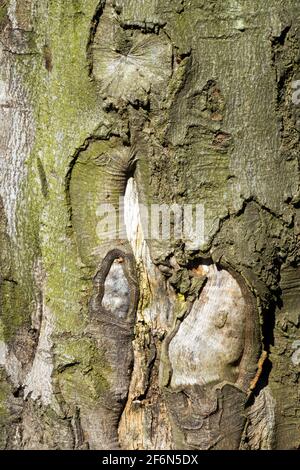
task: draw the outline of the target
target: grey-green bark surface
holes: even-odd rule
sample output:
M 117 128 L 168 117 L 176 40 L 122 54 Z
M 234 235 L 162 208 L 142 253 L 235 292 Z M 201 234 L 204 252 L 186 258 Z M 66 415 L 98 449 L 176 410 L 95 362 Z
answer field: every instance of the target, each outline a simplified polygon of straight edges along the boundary
M 300 447 L 299 350 L 300 303 L 299 109 L 292 100 L 293 82 L 300 79 L 300 9 L 298 0 L 67 0 L 0 0 L 0 446 L 4 449 L 156 448 L 213 449 L 294 449 Z M 98 205 L 108 202 L 117 208 L 119 197 L 127 193 L 127 211 L 133 211 L 137 200 L 145 204 L 204 204 L 206 242 L 196 251 L 183 242 L 144 240 L 138 225 L 128 229 L 128 240 L 106 241 L 99 231 Z

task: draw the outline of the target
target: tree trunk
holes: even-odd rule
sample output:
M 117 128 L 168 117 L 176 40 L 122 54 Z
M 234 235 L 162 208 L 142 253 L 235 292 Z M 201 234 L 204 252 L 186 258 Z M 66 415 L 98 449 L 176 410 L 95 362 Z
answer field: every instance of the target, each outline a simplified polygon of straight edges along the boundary
M 298 0 L 106 0 L 0 0 L 0 363 L 0 447 L 6 449 L 300 449 L 299 367 L 300 363 L 300 249 L 299 124 L 296 82 L 300 77 L 300 8 Z M 175 237 L 177 219 L 191 204 L 203 209 L 203 237 L 195 247 L 190 236 Z M 171 237 L 162 237 L 145 223 L 144 208 L 162 212 L 161 226 L 166 227 L 171 206 Z

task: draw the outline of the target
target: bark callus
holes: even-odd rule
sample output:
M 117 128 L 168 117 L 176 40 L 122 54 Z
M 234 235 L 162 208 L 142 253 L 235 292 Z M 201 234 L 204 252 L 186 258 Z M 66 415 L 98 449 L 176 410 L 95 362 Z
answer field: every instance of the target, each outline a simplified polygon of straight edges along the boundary
M 118 437 L 117 433 L 119 420 L 127 397 L 130 382 L 133 360 L 132 341 L 135 316 L 138 300 L 138 288 L 136 270 L 133 256 L 118 249 L 112 249 L 105 257 L 94 279 L 94 294 L 90 302 L 90 309 L 91 321 L 89 330 L 95 338 L 99 349 L 104 352 L 105 360 L 109 367 L 108 379 L 109 387 L 103 394 L 100 405 L 103 409 L 103 416 L 102 428 L 103 438 L 108 440 L 103 447 L 110 448 L 118 447 Z
M 208 387 L 196 385 L 190 386 L 180 391 L 172 392 L 168 389 L 165 389 L 165 397 L 169 411 L 172 417 L 174 429 L 173 432 L 174 443 L 177 448 L 208 450 L 208 449 L 227 450 L 229 449 L 234 450 L 239 448 L 244 427 L 246 420 L 244 412 L 244 408 L 247 398 L 244 392 L 232 384 L 227 383 L 223 383 L 216 386 Z
M 174 445 L 179 449 L 239 449 L 246 423 L 245 408 L 253 380 L 257 377 L 257 366 L 260 354 L 261 343 L 258 313 L 253 296 L 242 277 L 231 269 L 227 270 L 213 264 L 198 267 L 206 272 L 207 280 L 198 297 L 194 301 L 184 317 L 178 317 L 165 342 L 167 357 L 165 368 L 169 369 L 165 376 L 169 381 L 162 383 L 168 411 L 172 420 Z

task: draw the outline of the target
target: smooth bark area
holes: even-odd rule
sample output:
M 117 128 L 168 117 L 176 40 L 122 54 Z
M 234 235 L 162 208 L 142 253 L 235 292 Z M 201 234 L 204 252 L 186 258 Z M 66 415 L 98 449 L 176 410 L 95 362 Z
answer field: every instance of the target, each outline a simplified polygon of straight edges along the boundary
M 294 82 L 300 79 L 300 0 L 0 0 L 0 448 L 12 449 L 300 449 L 299 373 L 300 369 L 300 261 L 299 108 L 292 99 Z M 196 249 L 187 238 L 156 240 L 147 232 L 140 206 L 175 204 L 203 204 L 205 239 Z M 106 203 L 120 220 L 121 236 L 107 240 L 100 208 Z

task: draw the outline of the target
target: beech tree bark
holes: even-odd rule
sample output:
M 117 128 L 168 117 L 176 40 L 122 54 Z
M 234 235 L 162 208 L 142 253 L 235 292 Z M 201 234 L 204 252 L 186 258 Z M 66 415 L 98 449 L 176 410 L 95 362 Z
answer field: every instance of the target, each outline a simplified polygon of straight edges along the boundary
M 0 447 L 8 449 L 300 449 L 299 373 L 300 369 L 300 264 L 299 107 L 293 98 L 294 82 L 300 79 L 300 9 L 299 0 L 0 0 Z M 140 206 L 201 204 L 204 209 L 204 241 L 195 249 L 187 239 L 156 239 L 147 235 Z M 102 204 L 108 204 L 122 220 L 122 237 L 108 240 L 103 230 Z M 119 208 L 119 197 L 124 198 L 123 208 Z

